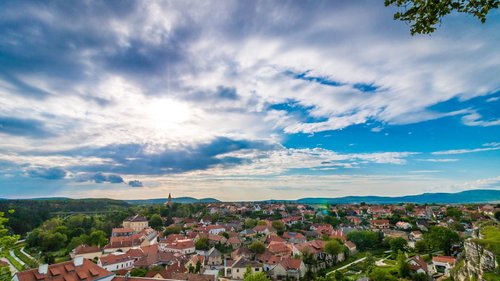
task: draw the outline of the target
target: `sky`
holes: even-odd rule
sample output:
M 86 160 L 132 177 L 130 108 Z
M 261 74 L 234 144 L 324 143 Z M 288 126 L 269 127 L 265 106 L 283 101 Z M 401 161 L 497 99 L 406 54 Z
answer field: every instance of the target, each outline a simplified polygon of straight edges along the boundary
M 77 198 L 98 197 L 133 199 L 191 196 L 197 198 L 211 197 L 226 200 L 292 199 L 307 197 L 337 197 L 351 195 L 375 195 L 392 196 L 430 192 L 456 192 L 472 189 L 500 189 L 500 13 L 496 10 L 490 13 L 484 25 L 470 15 L 452 14 L 445 17 L 433 35 L 411 35 L 407 23 L 392 20 L 396 8 L 386 7 L 380 1 L 2 1 L 0 2 L 0 198 L 67 197 Z

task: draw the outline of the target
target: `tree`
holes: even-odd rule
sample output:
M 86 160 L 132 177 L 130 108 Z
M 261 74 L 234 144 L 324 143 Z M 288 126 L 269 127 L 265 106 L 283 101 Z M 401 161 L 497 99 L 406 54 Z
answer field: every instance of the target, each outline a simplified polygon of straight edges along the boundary
M 338 240 L 334 239 L 333 239 L 325 243 L 325 253 L 330 254 L 328 255 L 336 256 L 341 253 L 342 253 L 343 249 L 343 246 Z
M 390 248 L 393 253 L 396 254 L 401 251 L 401 252 L 405 252 L 407 247 L 408 243 L 405 239 L 400 237 L 396 237 L 396 238 L 391 239 L 389 243 Z
M 196 250 L 208 250 L 209 248 L 209 242 L 208 238 L 204 237 L 199 239 L 195 242 L 195 246 Z
M 423 273 L 416 273 L 411 276 L 411 280 L 416 281 L 427 281 L 429 280 L 429 276 L 427 274 Z
M 106 233 L 103 232 L 105 231 L 98 230 L 92 232 L 89 237 L 89 244 L 95 246 L 99 246 L 101 247 L 107 244 L 108 243 L 108 239 L 106 237 Z
M 264 272 L 254 272 L 256 273 L 245 274 L 244 279 L 242 280 L 247 281 L 270 281 Z
M 425 253 L 427 250 L 427 242 L 426 244 L 425 240 L 418 240 L 420 241 L 416 241 L 414 245 L 415 247 L 415 251 L 419 253 Z
M 148 271 L 147 269 L 139 268 L 135 268 L 130 271 L 130 275 L 134 277 L 145 277 Z
M 0 264 L 0 280 L 11 280 L 12 274 L 11 276 L 11 272 L 9 266 L 1 266 Z
M 397 267 L 399 276 L 402 278 L 408 277 L 410 274 L 410 269 L 409 265 L 406 261 L 406 258 L 403 252 L 399 252 L 397 258 Z
M 152 215 L 149 221 L 149 226 L 156 230 L 160 230 L 163 226 L 163 221 L 160 215 L 156 214 Z
M 396 281 L 397 279 L 385 269 L 384 269 L 380 267 L 375 267 L 369 274 L 369 276 L 370 280 L 375 281 Z
M 195 271 L 195 273 L 199 273 L 201 270 L 201 263 L 199 259 L 196 264 Z
M 363 231 L 353 231 L 348 233 L 347 235 L 347 239 L 355 244 L 360 251 L 378 246 L 380 242 L 380 239 L 377 233 L 371 231 L 365 230 L 361 230 Z
M 254 219 L 249 218 L 244 221 L 244 225 L 245 229 L 250 229 L 256 226 L 257 225 L 257 221 Z
M 500 220 L 500 211 L 496 211 L 494 215 L 494 217 L 498 220 Z
M 446 255 L 450 255 L 452 246 L 460 241 L 459 235 L 454 231 L 448 228 L 444 227 L 434 226 L 435 227 L 430 227 L 429 231 L 424 235 L 425 240 L 430 249 L 435 250 L 439 250 L 444 251 Z
M 9 235 L 9 232 L 5 225 L 9 220 L 9 219 L 4 217 L 5 213 L 4 212 L 0 212 L 0 250 L 4 250 L 9 249 L 19 240 L 19 235 Z M 8 213 L 12 214 L 15 212 L 12 210 Z
M 258 254 L 264 253 L 265 249 L 265 246 L 262 242 L 258 241 L 254 241 L 249 247 L 249 248 L 253 253 Z
M 406 23 L 410 24 L 410 31 L 412 35 L 417 34 L 428 34 L 434 32 L 437 24 L 441 23 L 443 17 L 453 12 L 466 13 L 475 17 L 484 24 L 486 22 L 486 18 L 490 10 L 498 8 L 500 4 L 500 0 L 430 0 L 385 0 L 385 6 L 395 5 L 399 8 L 403 8 L 403 11 L 399 11 L 394 14 L 394 19 L 406 22 Z
M 180 226 L 176 225 L 171 225 L 167 227 L 164 232 L 164 235 L 167 236 L 171 234 L 179 234 L 182 230 L 182 228 Z
M 277 220 L 272 222 L 272 227 L 276 230 L 278 234 L 282 234 L 286 229 L 285 224 L 281 221 Z

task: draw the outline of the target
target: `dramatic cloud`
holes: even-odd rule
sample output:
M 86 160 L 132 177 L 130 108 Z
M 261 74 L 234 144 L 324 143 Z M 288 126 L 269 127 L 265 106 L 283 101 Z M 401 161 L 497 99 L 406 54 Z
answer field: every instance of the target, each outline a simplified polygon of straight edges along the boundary
M 55 167 L 53 168 L 45 168 L 41 167 L 39 168 L 31 168 L 26 171 L 27 175 L 30 177 L 47 179 L 51 180 L 55 180 L 62 179 L 66 176 L 67 172 L 63 169 Z
M 61 185 L 51 187 L 50 191 L 62 193 L 85 186 L 88 193 L 109 187 L 109 183 L 124 183 L 123 192 L 145 188 L 180 186 L 189 175 L 197 186 L 211 180 L 229 189 L 232 178 L 250 177 L 255 184 L 244 183 L 250 191 L 259 184 L 281 188 L 288 185 L 275 183 L 282 176 L 299 175 L 297 186 L 314 176 L 385 176 L 392 173 L 415 176 L 411 171 L 440 171 L 441 180 L 474 181 L 473 177 L 490 178 L 498 175 L 498 145 L 480 145 L 499 141 L 500 62 L 498 55 L 500 15 L 494 10 L 485 25 L 463 15 L 450 15 L 432 36 L 410 36 L 407 25 L 393 20 L 394 10 L 378 2 L 330 1 L 309 2 L 235 1 L 214 1 L 202 3 L 188 0 L 135 2 L 84 1 L 75 3 L 27 1 L 22 3 L 5 1 L 0 3 L 0 172 L 0 185 L 35 190 L 37 179 L 53 179 Z M 344 189 L 362 192 L 360 181 L 351 181 Z M 325 177 L 323 182 L 315 182 L 326 194 L 329 180 L 336 183 L 334 177 Z M 470 152 L 489 153 L 479 165 Z M 440 159 L 435 155 L 456 155 L 456 159 Z M 410 181 L 397 178 L 406 188 Z M 472 168 L 476 173 L 459 174 Z

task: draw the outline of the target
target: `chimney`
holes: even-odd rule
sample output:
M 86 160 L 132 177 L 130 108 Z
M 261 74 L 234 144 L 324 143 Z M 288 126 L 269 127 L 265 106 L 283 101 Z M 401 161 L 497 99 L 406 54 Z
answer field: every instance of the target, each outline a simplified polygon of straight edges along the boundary
M 77 267 L 78 267 L 83 265 L 83 259 L 84 261 L 83 257 L 76 257 L 74 260 L 74 266 Z
M 39 274 L 45 275 L 46 273 L 47 275 L 48 269 L 48 264 L 43 264 L 39 266 L 38 270 Z

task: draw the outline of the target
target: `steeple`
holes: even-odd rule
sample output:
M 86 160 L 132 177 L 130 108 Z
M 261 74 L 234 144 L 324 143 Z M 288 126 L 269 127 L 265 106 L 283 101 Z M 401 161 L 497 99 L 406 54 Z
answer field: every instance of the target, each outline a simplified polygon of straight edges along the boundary
M 168 199 L 166 203 L 167 206 L 170 207 L 172 206 L 171 193 L 169 193 Z

